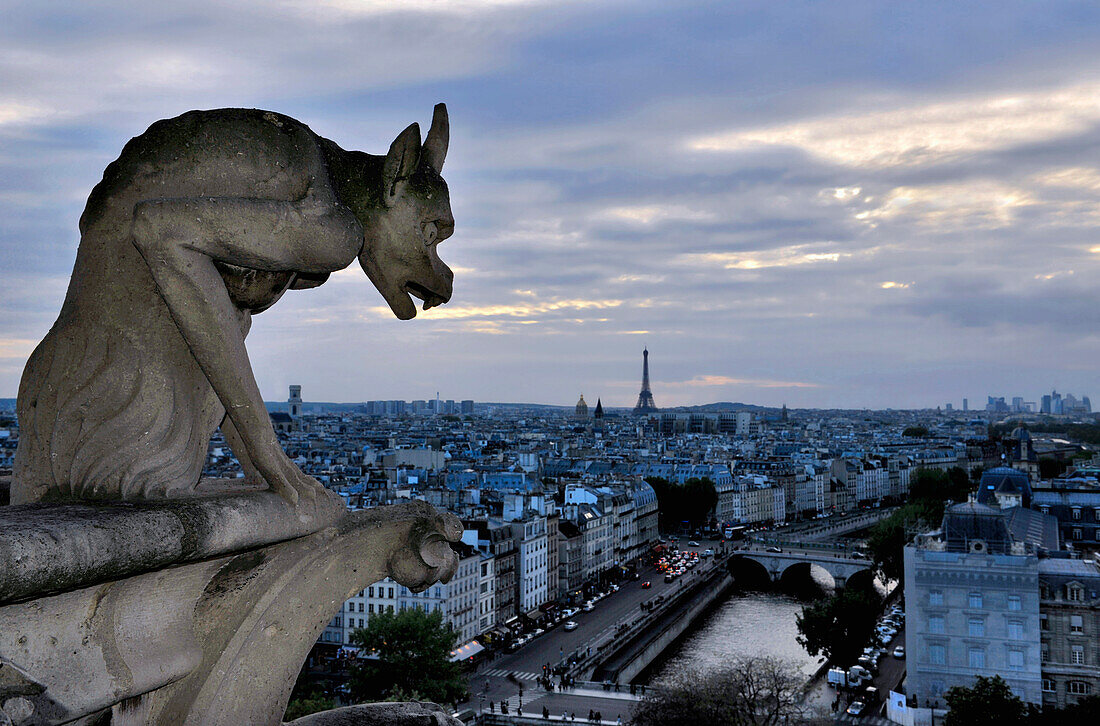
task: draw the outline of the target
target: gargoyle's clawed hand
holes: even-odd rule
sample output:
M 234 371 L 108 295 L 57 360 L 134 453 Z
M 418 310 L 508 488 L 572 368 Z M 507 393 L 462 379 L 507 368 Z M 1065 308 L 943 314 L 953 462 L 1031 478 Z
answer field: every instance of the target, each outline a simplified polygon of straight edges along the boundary
M 460 521 L 455 515 L 448 513 L 439 513 L 426 504 L 427 516 L 418 518 L 412 523 L 407 543 L 394 552 L 388 563 L 388 573 L 396 581 L 414 591 L 421 591 L 437 581 L 448 582 L 457 568 L 458 558 L 449 543 L 461 541 L 463 529 Z
M 317 480 L 303 473 L 296 464 L 281 453 L 272 457 L 272 461 L 265 466 L 257 462 L 257 467 L 270 489 L 291 504 L 296 506 L 313 504 L 324 492 L 324 488 Z

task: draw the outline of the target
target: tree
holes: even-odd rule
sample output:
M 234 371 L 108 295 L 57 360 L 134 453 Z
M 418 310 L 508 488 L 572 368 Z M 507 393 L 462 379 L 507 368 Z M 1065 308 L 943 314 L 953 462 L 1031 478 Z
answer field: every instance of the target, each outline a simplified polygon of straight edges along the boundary
M 456 703 L 468 692 L 468 682 L 461 665 L 450 660 L 452 650 L 456 647 L 457 633 L 448 625 L 444 625 L 440 611 L 427 613 L 419 609 L 411 608 L 396 613 L 389 611 L 371 616 L 365 628 L 353 630 L 351 643 L 377 656 L 372 658 L 361 658 L 352 670 L 350 684 L 352 696 L 357 702 L 385 700 L 399 693 L 415 693 L 425 699 L 439 703 Z
M 1077 724 L 1100 723 L 1100 695 L 1095 694 L 1082 697 L 1074 704 L 1069 704 L 1063 709 L 1057 709 L 1051 706 L 1045 706 L 1040 714 L 1032 713 L 1028 721 L 1029 726 L 1062 726 L 1066 724 Z
M 870 639 L 882 602 L 877 593 L 868 589 L 845 588 L 831 597 L 822 599 L 810 605 L 803 606 L 801 615 L 796 616 L 796 623 L 799 634 L 797 640 L 811 656 L 822 655 L 839 665 L 849 665 L 855 662 Z
M 665 532 L 673 532 L 678 530 L 683 522 L 688 522 L 692 528 L 698 528 L 706 523 L 717 502 L 717 493 L 713 482 L 708 478 L 690 478 L 683 484 L 674 484 L 661 477 L 649 477 L 644 480 L 653 488 L 657 497 L 660 529 Z
M 1010 726 L 1014 724 L 1024 724 L 1027 713 L 1027 708 L 1020 698 L 1014 695 L 1006 682 L 999 675 L 989 678 L 978 676 L 973 687 L 956 686 L 949 689 L 945 695 L 949 710 L 945 720 L 945 726 Z
M 630 722 L 631 726 L 700 726 L 704 724 L 721 724 L 729 726 L 761 726 L 803 722 L 805 711 L 800 695 L 805 677 L 790 663 L 769 657 L 749 657 L 736 660 L 728 667 L 708 672 L 689 670 L 679 672 L 668 681 L 660 683 L 660 689 L 649 689 L 646 694 L 635 706 Z
M 935 470 L 918 470 L 911 477 L 907 504 L 901 507 L 872 527 L 867 538 L 867 545 L 877 572 L 885 578 L 903 583 L 903 549 L 915 532 L 934 528 L 942 519 L 947 501 L 964 502 L 976 484 L 962 467 L 952 467 L 946 472 Z
M 964 469 L 956 466 L 950 468 L 947 472 L 922 469 L 915 472 L 910 479 L 908 499 L 912 503 L 921 503 L 934 508 L 939 507 L 938 519 L 942 517 L 942 511 L 947 501 L 961 502 L 966 501 L 969 493 L 973 487 L 969 477 Z
M 928 436 L 928 430 L 925 426 L 913 425 L 915 426 L 910 426 L 904 429 L 903 433 L 903 437 L 923 438 Z
M 335 700 L 320 693 L 316 692 L 308 696 L 301 698 L 292 698 L 289 702 L 283 717 L 284 722 L 289 722 L 307 715 L 333 709 L 337 707 Z

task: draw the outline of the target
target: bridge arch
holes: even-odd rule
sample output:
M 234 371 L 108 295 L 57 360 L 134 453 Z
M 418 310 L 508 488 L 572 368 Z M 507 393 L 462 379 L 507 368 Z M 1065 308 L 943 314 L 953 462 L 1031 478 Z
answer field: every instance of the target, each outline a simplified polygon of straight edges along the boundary
M 829 569 L 816 562 L 808 561 L 794 561 L 786 563 L 779 575 L 777 582 L 788 588 L 805 588 L 809 586 L 826 590 L 834 590 L 839 589 L 837 579 Z
M 770 586 L 774 578 L 773 574 L 763 562 L 748 555 L 737 555 L 732 556 L 728 564 L 728 568 L 739 587 L 758 588 L 764 588 Z

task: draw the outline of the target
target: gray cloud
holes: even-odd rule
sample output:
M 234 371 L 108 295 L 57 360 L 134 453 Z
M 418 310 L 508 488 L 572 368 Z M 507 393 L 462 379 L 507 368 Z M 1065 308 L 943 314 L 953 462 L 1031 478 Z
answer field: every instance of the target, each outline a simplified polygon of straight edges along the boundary
M 636 393 L 640 347 L 649 344 L 659 405 L 734 399 L 774 405 L 917 406 L 992 394 L 1033 396 L 1051 385 L 1088 393 L 1097 352 L 1094 232 L 1100 213 L 1100 117 L 1094 106 L 1099 58 L 1092 45 L 1100 19 L 1091 4 L 999 2 L 986 9 L 916 5 L 885 13 L 878 3 L 461 2 L 442 12 L 381 2 L 193 2 L 183 9 L 119 1 L 64 6 L 20 4 L 7 12 L 0 44 L 0 395 L 14 395 L 22 358 L 56 315 L 77 245 L 76 222 L 88 192 L 125 141 L 153 121 L 194 107 L 259 106 L 295 115 L 340 144 L 380 153 L 409 121 L 426 122 L 432 102 L 448 101 L 454 130 L 447 170 L 459 231 L 440 251 L 458 270 L 453 303 L 407 324 L 393 320 L 366 279 L 350 270 L 320 289 L 291 295 L 256 321 L 249 343 L 261 388 L 272 398 L 297 381 L 316 399 L 443 396 L 570 403 L 580 391 L 612 405 L 630 405 Z

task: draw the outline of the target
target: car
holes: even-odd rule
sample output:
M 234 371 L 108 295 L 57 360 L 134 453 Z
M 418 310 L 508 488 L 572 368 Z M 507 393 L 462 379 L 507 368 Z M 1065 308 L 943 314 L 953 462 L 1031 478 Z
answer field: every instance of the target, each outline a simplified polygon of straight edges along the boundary
M 893 656 L 900 659 L 905 657 L 905 650 L 903 646 L 897 646 L 893 652 Z
M 864 560 L 868 559 L 867 555 L 862 552 L 857 550 L 850 553 L 851 558 L 854 559 Z
M 866 705 L 861 701 L 857 700 L 850 704 L 846 711 L 846 713 L 853 716 L 857 716 L 861 715 Z
M 782 553 L 782 548 L 777 546 L 769 546 L 766 550 L 767 552 L 772 553 Z
M 649 589 L 651 586 L 651 581 L 647 580 L 647 581 L 642 582 L 641 587 L 644 589 Z
M 670 583 L 674 581 L 675 577 L 672 573 L 669 573 L 665 575 L 664 580 L 666 583 Z
M 692 540 L 688 542 L 688 546 L 696 547 L 700 546 L 699 542 Z
M 581 609 L 585 612 L 590 612 L 594 610 L 594 605 L 592 601 L 586 601 Z
M 567 621 L 563 627 L 565 631 L 572 631 L 577 629 L 580 625 L 575 621 Z

